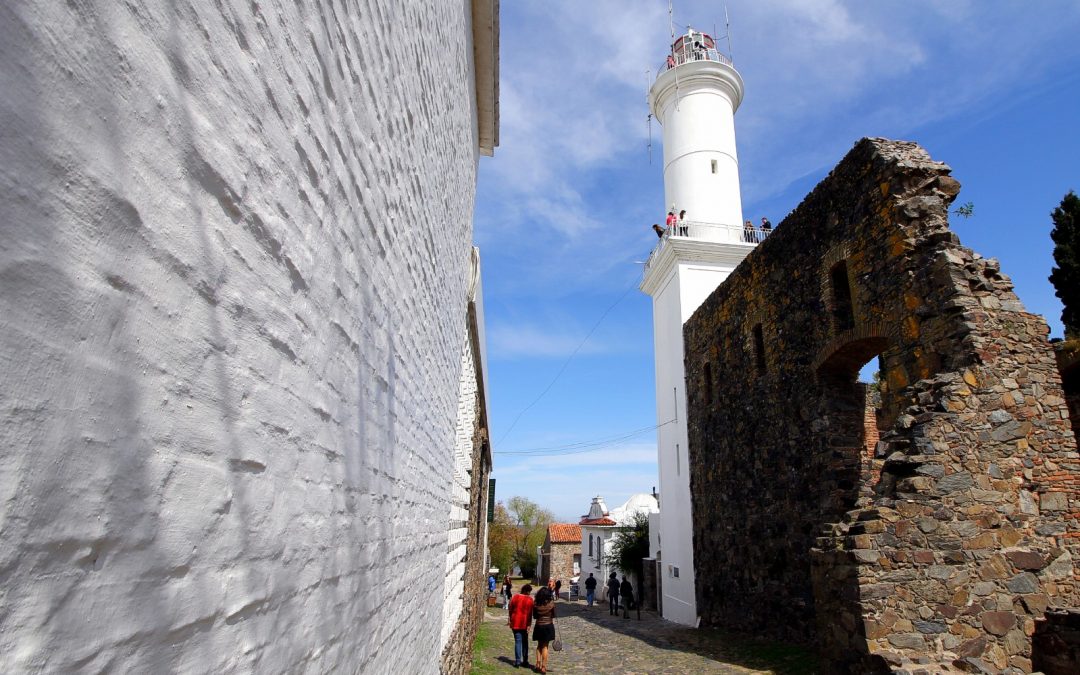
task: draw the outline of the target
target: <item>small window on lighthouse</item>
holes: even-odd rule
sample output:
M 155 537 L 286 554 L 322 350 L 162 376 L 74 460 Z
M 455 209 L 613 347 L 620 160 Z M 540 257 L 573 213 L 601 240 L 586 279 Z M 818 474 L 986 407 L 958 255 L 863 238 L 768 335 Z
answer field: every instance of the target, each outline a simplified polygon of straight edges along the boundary
M 712 161 L 711 159 L 711 170 L 712 174 L 716 174 L 718 170 L 718 165 L 717 160 L 713 159 Z

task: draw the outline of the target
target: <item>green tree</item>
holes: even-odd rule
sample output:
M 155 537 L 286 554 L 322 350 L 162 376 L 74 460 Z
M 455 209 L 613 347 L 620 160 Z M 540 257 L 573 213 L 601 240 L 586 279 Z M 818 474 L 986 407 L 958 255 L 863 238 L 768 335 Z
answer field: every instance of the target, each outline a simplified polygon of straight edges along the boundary
M 1062 320 L 1067 338 L 1080 338 L 1080 199 L 1075 192 L 1070 190 L 1051 214 L 1054 224 L 1051 237 L 1055 245 L 1053 254 L 1056 265 L 1052 270 L 1049 279 L 1056 289 L 1056 295 L 1063 303 Z
M 552 513 L 526 498 L 516 496 L 510 498 L 507 503 L 508 515 L 515 528 L 513 543 L 514 547 L 513 561 L 521 567 L 522 577 L 535 577 L 537 566 L 536 548 L 543 543 L 548 525 L 555 521 Z
M 516 528 L 505 505 L 501 501 L 496 503 L 493 519 L 488 531 L 488 544 L 492 566 L 498 567 L 503 575 L 510 573 L 514 563 Z
M 612 540 L 610 556 L 613 564 L 626 574 L 635 576 L 639 581 L 642 579 L 643 559 L 650 555 L 649 531 L 648 513 L 637 512 L 628 524 L 618 529 Z

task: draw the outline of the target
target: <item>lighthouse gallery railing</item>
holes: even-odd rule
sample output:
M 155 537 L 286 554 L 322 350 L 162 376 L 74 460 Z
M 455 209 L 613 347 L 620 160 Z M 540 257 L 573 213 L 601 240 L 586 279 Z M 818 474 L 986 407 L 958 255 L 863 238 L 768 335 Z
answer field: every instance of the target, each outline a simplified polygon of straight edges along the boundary
M 715 49 L 703 49 L 695 51 L 677 53 L 668 57 L 664 64 L 658 70 L 657 78 L 671 68 L 688 63 L 696 61 L 713 61 L 725 64 L 729 66 L 733 66 L 732 60 L 728 57 Z
M 765 240 L 773 232 L 759 227 L 747 227 L 743 225 L 733 225 L 692 221 L 683 221 L 681 225 L 677 224 L 671 230 L 664 233 L 650 254 L 644 266 L 643 274 L 647 275 L 652 265 L 670 239 L 700 239 L 719 242 L 753 246 Z

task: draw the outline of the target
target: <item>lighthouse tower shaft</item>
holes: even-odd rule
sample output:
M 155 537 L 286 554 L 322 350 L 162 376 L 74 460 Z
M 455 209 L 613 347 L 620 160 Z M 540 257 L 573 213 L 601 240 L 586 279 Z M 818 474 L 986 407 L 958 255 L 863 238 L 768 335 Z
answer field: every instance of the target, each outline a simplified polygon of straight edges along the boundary
M 664 181 L 666 206 L 676 212 L 687 210 L 687 220 L 707 224 L 728 226 L 708 233 L 718 239 L 743 222 L 734 123 L 734 115 L 742 101 L 744 86 L 742 79 L 729 60 L 714 49 L 692 47 L 713 38 L 696 32 L 690 47 L 680 48 L 688 40 L 687 36 L 680 38 L 665 70 L 658 77 L 649 92 L 649 108 L 663 128 Z
M 691 31 L 676 40 L 666 66 L 651 89 L 648 103 L 663 126 L 665 210 L 686 211 L 685 220 L 666 233 L 658 242 L 646 265 L 641 289 L 653 298 L 660 511 L 657 518 L 659 547 L 651 553 L 659 558 L 663 617 L 691 627 L 698 621 L 693 544 L 692 500 L 691 496 L 684 361 L 683 324 L 756 245 L 762 235 L 743 226 L 733 115 L 742 100 L 743 82 L 728 58 L 716 52 L 711 36 Z

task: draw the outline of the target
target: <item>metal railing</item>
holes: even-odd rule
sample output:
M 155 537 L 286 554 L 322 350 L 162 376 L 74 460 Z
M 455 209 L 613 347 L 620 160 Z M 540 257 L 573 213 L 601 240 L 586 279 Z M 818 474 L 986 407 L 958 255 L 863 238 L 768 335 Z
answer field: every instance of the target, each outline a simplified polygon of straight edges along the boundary
M 729 66 L 733 66 L 732 60 L 728 57 L 715 49 L 702 49 L 670 55 L 664 63 L 658 70 L 658 77 L 668 70 L 677 66 L 696 61 L 712 61 L 722 63 Z
M 723 224 L 694 221 L 682 221 L 682 223 L 666 229 L 649 256 L 644 266 L 643 274 L 647 274 L 656 258 L 665 247 L 670 239 L 704 240 L 753 246 L 763 241 L 772 233 L 772 229 L 767 230 L 759 227 L 746 227 L 745 225 Z

